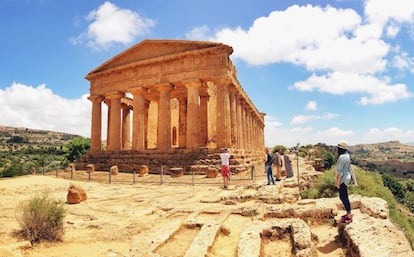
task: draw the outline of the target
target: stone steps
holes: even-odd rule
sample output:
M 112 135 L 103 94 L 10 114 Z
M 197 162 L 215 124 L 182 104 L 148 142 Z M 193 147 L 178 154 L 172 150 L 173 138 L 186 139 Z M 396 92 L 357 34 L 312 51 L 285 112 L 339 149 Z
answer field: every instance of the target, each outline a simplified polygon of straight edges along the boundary
M 212 153 L 207 151 L 193 152 L 187 152 L 178 150 L 174 150 L 166 153 L 160 153 L 152 152 L 140 153 L 133 151 L 107 152 L 98 153 L 94 154 L 88 153 L 77 160 L 75 164 L 76 169 L 86 169 L 87 164 L 94 164 L 96 170 L 105 171 L 116 165 L 121 172 L 130 172 L 139 171 L 144 164 L 149 168 L 149 173 L 154 174 L 160 174 L 162 166 L 164 172 L 172 168 L 182 168 L 185 174 L 207 174 L 208 170 L 214 169 L 220 172 L 221 165 L 219 153 Z M 230 160 L 231 173 L 236 174 L 248 171 L 250 172 L 253 167 L 262 164 L 261 154 L 255 153 L 248 153 L 244 151 L 234 151 Z

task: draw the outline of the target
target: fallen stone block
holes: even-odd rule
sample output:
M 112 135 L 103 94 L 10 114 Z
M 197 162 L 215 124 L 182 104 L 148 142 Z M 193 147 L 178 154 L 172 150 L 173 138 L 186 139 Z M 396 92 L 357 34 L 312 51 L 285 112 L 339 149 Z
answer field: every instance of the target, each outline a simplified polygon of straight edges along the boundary
M 67 203 L 70 204 L 78 204 L 83 201 L 87 200 L 87 195 L 84 189 L 78 185 L 70 184 L 67 195 Z

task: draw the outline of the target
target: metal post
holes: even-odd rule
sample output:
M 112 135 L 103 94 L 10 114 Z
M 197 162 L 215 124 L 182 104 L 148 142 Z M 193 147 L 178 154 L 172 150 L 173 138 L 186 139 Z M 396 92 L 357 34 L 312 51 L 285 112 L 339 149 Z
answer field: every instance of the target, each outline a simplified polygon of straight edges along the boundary
M 194 184 L 194 171 L 192 168 L 192 184 L 194 187 L 195 182 Z
M 133 184 L 135 184 L 136 180 L 136 171 L 134 168 L 133 173 Z
M 88 174 L 88 181 L 92 180 L 91 179 L 91 171 L 89 169 Z
M 109 184 L 111 184 L 112 175 L 111 168 L 109 171 Z
M 161 168 L 160 173 L 160 183 L 162 186 L 163 182 L 163 167 L 164 166 L 160 165 Z
M 298 152 L 299 154 L 299 147 L 300 143 L 297 143 L 296 147 L 296 151 L 297 165 L 297 178 L 298 182 L 299 198 L 300 196 L 300 190 L 301 192 L 300 185 L 300 180 L 299 165 L 299 157 Z
M 71 167 L 71 180 L 73 180 L 73 167 Z

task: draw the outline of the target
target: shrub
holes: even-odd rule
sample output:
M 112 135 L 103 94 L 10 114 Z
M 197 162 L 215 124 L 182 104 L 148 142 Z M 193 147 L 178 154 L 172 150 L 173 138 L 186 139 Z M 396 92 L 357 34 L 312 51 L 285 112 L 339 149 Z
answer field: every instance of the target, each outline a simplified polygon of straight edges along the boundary
M 33 244 L 43 240 L 52 241 L 60 241 L 63 234 L 63 221 L 65 214 L 64 203 L 55 200 L 49 197 L 46 192 L 40 195 L 37 195 L 27 201 L 20 204 L 18 212 L 19 213 L 16 218 L 21 228 L 21 230 L 17 232 Z
M 23 164 L 17 159 L 13 159 L 10 164 L 7 164 L 4 168 L 4 169 L 0 175 L 0 177 L 13 177 L 17 176 L 26 175 L 28 172 L 24 170 Z

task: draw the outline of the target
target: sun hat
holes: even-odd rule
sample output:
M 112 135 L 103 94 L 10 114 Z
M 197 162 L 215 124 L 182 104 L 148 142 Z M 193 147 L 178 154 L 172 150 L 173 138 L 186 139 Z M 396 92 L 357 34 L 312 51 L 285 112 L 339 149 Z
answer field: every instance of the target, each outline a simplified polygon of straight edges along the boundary
M 337 147 L 343 149 L 347 150 L 348 149 L 348 145 L 347 142 L 342 140 L 343 141 L 340 141 L 337 145 Z

